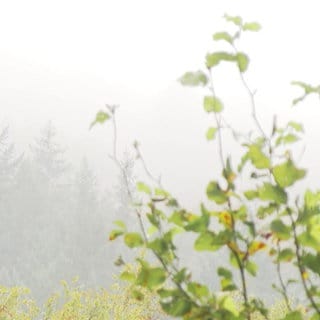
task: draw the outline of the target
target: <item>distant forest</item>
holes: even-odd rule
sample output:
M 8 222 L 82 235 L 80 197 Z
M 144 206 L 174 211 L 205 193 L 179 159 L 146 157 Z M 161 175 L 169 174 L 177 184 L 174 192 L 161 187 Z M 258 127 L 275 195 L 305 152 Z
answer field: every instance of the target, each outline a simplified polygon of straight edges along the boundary
M 86 288 L 106 288 L 114 282 L 114 275 L 120 272 L 114 263 L 120 255 L 128 262 L 132 261 L 134 255 L 122 242 L 110 243 L 108 239 L 109 232 L 113 229 L 115 220 L 124 220 L 131 231 L 139 227 L 134 215 L 130 214 L 130 204 L 124 179 L 119 173 L 116 186 L 111 186 L 111 190 L 102 190 L 95 175 L 86 158 L 80 159 L 78 163 L 68 163 L 65 153 L 66 149 L 58 142 L 57 133 L 53 125 L 49 122 L 33 140 L 23 154 L 17 153 L 8 128 L 0 128 L 0 250 L 1 254 L 0 283 L 6 286 L 24 286 L 30 288 L 32 296 L 42 304 L 54 290 L 60 290 L 60 280 L 69 281 L 78 275 L 80 285 Z M 212 274 L 217 266 L 229 258 L 222 252 L 209 256 L 199 253 L 189 253 L 192 246 L 192 237 L 187 239 L 178 237 L 180 248 L 180 262 L 191 270 L 194 277 L 214 288 L 218 289 L 219 283 L 213 282 Z M 259 275 L 261 282 L 275 280 L 274 267 L 262 254 L 257 256 L 262 269 Z M 133 179 L 134 160 L 124 155 L 125 166 L 132 181 L 132 191 L 135 185 Z M 256 282 L 251 289 L 258 292 L 262 288 Z M 297 286 L 293 292 L 294 296 L 298 296 L 300 290 Z M 266 291 L 264 295 L 272 301 L 271 292 Z M 291 275 L 288 269 L 287 276 Z
M 28 149 L 22 154 L 16 153 L 14 144 L 11 140 L 9 128 L 0 128 L 0 250 L 1 254 L 0 281 L 3 285 L 11 286 L 16 285 L 29 287 L 34 297 L 40 301 L 44 301 L 55 288 L 59 288 L 59 282 L 63 279 L 69 280 L 78 275 L 81 285 L 93 287 L 105 287 L 112 282 L 112 273 L 117 270 L 112 267 L 117 254 L 117 248 L 108 242 L 108 234 L 112 227 L 112 222 L 116 219 L 125 218 L 128 222 L 128 199 L 122 191 L 122 182 L 119 176 L 119 182 L 112 192 L 98 190 L 97 180 L 86 158 L 79 159 L 79 163 L 70 165 L 65 157 L 65 149 L 58 142 L 55 128 L 50 122 L 30 144 Z M 130 172 L 132 168 L 131 163 L 129 159 L 127 167 Z

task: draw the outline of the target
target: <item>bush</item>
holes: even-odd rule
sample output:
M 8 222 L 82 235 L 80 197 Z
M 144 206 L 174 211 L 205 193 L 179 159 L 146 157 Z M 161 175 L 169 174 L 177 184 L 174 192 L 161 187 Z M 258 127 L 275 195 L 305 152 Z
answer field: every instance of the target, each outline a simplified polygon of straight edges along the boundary
M 137 320 L 158 319 L 162 313 L 160 307 L 153 294 L 144 290 L 143 295 L 144 299 L 135 299 L 132 295 L 132 290 L 131 286 L 124 286 L 123 283 L 116 282 L 109 291 L 102 289 L 98 291 L 81 289 L 75 280 L 71 285 L 63 281 L 62 283 L 63 289 L 63 293 L 52 295 L 47 302 L 45 308 L 44 319 L 53 320 L 66 320 L 70 319 L 85 320 L 91 319 L 94 320 L 120 320 L 124 319 L 133 320 Z M 134 272 L 128 265 L 125 269 Z
M 0 286 L 0 320 L 7 320 L 11 319 L 18 320 L 24 320 L 35 319 L 39 311 L 34 301 L 29 298 L 29 290 L 25 288 L 17 287 L 7 288 L 3 286 Z
M 255 92 L 250 89 L 245 77 L 250 60 L 247 54 L 238 50 L 237 44 L 243 33 L 259 31 L 260 25 L 255 22 L 244 22 L 241 17 L 225 15 L 225 19 L 236 29 L 233 33 L 222 31 L 212 35 L 215 42 L 224 42 L 231 50 L 213 52 L 206 55 L 205 69 L 186 73 L 179 79 L 183 85 L 204 87 L 208 91 L 203 100 L 204 110 L 213 118 L 215 125 L 209 128 L 206 136 L 209 141 L 217 139 L 217 157 L 220 161 L 221 174 L 207 184 L 206 194 L 209 204 L 200 203 L 200 213 L 195 213 L 180 206 L 178 201 L 152 175 L 146 166 L 137 141 L 134 147 L 150 179 L 149 183 L 137 182 L 137 189 L 141 194 L 143 201 L 137 202 L 132 192 L 128 189 L 140 227 L 140 232 L 129 230 L 124 223 L 117 221 L 117 228 L 110 234 L 110 240 L 121 237 L 129 248 L 144 248 L 153 255 L 157 263 L 148 259 L 138 259 L 141 268 L 138 274 L 125 274 L 136 288 L 134 292 L 138 298 L 141 287 L 157 291 L 163 310 L 169 315 L 185 319 L 244 319 L 273 318 L 272 309 L 268 309 L 259 296 L 251 298 L 248 286 L 248 277 L 256 277 L 259 267 L 255 261 L 256 254 L 263 250 L 268 253 L 267 257 L 276 265 L 278 280 L 272 287 L 283 296 L 285 311 L 277 316 L 287 320 L 309 318 L 313 320 L 320 319 L 320 191 L 307 190 L 298 196 L 290 188 L 306 177 L 306 170 L 298 167 L 294 158 L 292 145 L 302 138 L 303 124 L 291 121 L 279 127 L 275 116 L 270 135 L 265 131 L 259 120 L 256 110 Z M 250 101 L 250 111 L 254 126 L 246 133 L 239 133 L 229 125 L 224 116 L 224 105 L 213 84 L 213 71 L 227 63 L 234 65 Z M 208 285 L 194 280 L 187 268 L 179 266 L 176 236 L 195 234 L 193 250 L 211 253 L 221 250 L 229 251 L 228 267 L 222 262 L 216 271 L 214 280 L 220 283 L 221 291 L 229 293 L 224 295 L 209 289 Z M 303 302 L 306 313 L 290 301 L 289 286 L 298 281 L 306 298 Z M 293 105 L 299 104 L 310 94 L 320 95 L 320 86 L 312 86 L 295 80 L 292 84 L 304 90 L 302 95 L 293 100 Z M 99 111 L 91 126 L 111 119 L 116 132 L 115 106 L 107 105 L 107 109 Z M 241 158 L 225 151 L 223 128 L 231 133 L 241 153 Z M 286 278 L 283 271 L 284 263 L 297 271 L 298 277 Z M 115 152 L 117 143 L 115 134 L 113 159 L 125 177 L 125 171 Z M 241 292 L 242 302 L 237 304 L 232 297 L 232 292 Z M 266 288 L 271 283 L 265 283 Z
M 132 296 L 132 288 L 116 278 L 113 286 L 109 291 L 105 289 L 95 290 L 81 288 L 76 278 L 70 285 L 65 281 L 61 281 L 62 291 L 51 295 L 45 304 L 43 308 L 37 307 L 35 301 L 30 298 L 30 293 L 28 289 L 16 287 L 10 288 L 0 287 L 0 320 L 31 320 L 35 319 L 48 320 L 68 320 L 72 319 L 81 320 L 106 320 L 110 319 L 115 320 L 121 320 L 125 319 L 132 320 L 142 320 L 159 319 L 163 314 L 154 294 L 144 289 L 141 293 L 144 299 L 139 301 Z M 136 268 L 126 265 L 124 272 L 137 272 Z

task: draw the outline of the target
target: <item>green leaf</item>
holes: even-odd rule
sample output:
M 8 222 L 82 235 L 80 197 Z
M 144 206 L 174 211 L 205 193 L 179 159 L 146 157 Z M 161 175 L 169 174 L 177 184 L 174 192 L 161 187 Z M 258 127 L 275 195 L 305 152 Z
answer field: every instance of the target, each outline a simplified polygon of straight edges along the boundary
M 146 287 L 150 289 L 154 289 L 158 287 L 162 284 L 163 284 L 166 279 L 166 273 L 164 269 L 162 268 L 154 268 L 142 267 L 138 275 L 136 284 L 139 285 Z
M 259 197 L 260 199 L 266 201 L 273 201 L 279 204 L 285 204 L 287 201 L 287 195 L 285 191 L 281 188 L 279 186 L 275 186 L 269 183 L 264 183 L 262 187 L 258 189 Z
M 299 97 L 292 100 L 292 104 L 295 105 L 304 100 L 305 96 L 306 95 Z
M 255 190 L 248 190 L 244 192 L 245 197 L 249 200 L 252 200 L 258 197 L 259 195 L 257 191 Z
M 210 216 L 206 214 L 204 214 L 198 217 L 194 220 L 190 222 L 185 226 L 185 230 L 189 231 L 200 232 L 205 232 L 208 228 L 210 221 Z
M 213 112 L 218 113 L 222 111 L 223 109 L 223 105 L 221 101 L 216 97 L 210 96 L 205 96 L 204 99 L 203 103 L 205 111 L 209 113 L 209 112 Z
M 248 273 L 255 277 L 257 274 L 258 267 L 257 264 L 252 261 L 250 261 L 248 260 L 245 265 L 245 268 Z
M 278 256 L 278 260 L 281 262 L 290 262 L 295 256 L 295 254 L 292 249 L 288 248 L 284 248 L 286 249 L 281 250 Z
M 157 238 L 150 242 L 149 241 L 147 247 L 153 250 L 158 254 L 160 255 L 164 255 L 168 250 L 169 248 L 168 244 L 164 239 L 160 238 L 161 239 Z
M 118 237 L 124 234 L 124 231 L 122 230 L 112 230 L 109 236 L 109 240 L 112 241 L 116 239 Z
M 214 127 L 209 127 L 211 128 L 208 128 L 206 135 L 207 140 L 213 140 L 215 137 L 216 133 L 218 129 Z
M 144 297 L 144 295 L 141 291 L 137 290 L 133 290 L 132 293 L 133 298 L 139 301 L 143 301 Z
M 124 240 L 126 245 L 131 248 L 138 247 L 142 246 L 144 242 L 140 234 L 138 233 L 127 233 L 126 235 L 125 233 Z
M 227 278 L 228 279 L 232 279 L 233 277 L 232 272 L 229 270 L 225 268 L 221 267 L 220 266 L 217 270 L 218 275 L 221 277 Z
M 220 282 L 221 290 L 224 291 L 233 291 L 237 289 L 237 286 L 234 284 L 233 280 L 232 280 L 225 278 L 221 278 Z
M 301 96 L 293 100 L 293 105 L 298 104 L 296 103 L 300 102 L 305 99 L 307 95 L 314 93 L 315 94 L 319 94 L 320 96 L 320 86 L 312 86 L 303 82 L 299 81 L 292 81 L 291 84 L 294 85 L 301 87 L 304 91 L 304 94 Z
M 232 232 L 229 230 L 223 230 L 216 234 L 212 231 L 208 231 L 201 233 L 194 243 L 194 246 L 195 250 L 200 251 L 215 251 L 219 249 L 230 241 L 232 237 Z
M 263 219 L 267 216 L 271 214 L 277 209 L 278 209 L 278 204 L 274 203 L 270 203 L 266 206 L 259 206 L 257 213 L 257 217 L 261 219 Z
M 236 61 L 237 59 L 234 55 L 226 52 L 221 51 L 223 52 L 216 52 L 211 54 L 207 54 L 206 59 L 206 66 L 209 68 L 217 66 L 220 62 L 225 61 Z
M 230 189 L 234 189 L 234 185 L 233 183 L 236 178 L 237 177 L 235 172 L 233 171 L 231 163 L 231 158 L 229 155 L 226 160 L 226 164 L 224 169 L 223 170 L 222 174 L 223 176 L 226 180 L 228 184 L 228 188 Z
M 262 152 L 260 147 L 258 145 L 254 144 L 253 144 L 249 146 L 249 150 L 247 154 L 253 165 L 258 169 L 265 169 L 270 168 L 270 159 Z
M 148 236 L 152 236 L 153 235 L 160 230 L 159 229 L 159 228 L 154 225 L 151 225 L 147 230 L 147 232 Z
M 166 202 L 166 206 L 171 207 L 179 207 L 179 205 L 178 201 L 174 198 L 171 198 Z
M 174 281 L 179 282 L 177 283 L 181 283 L 183 282 L 189 278 L 190 278 L 190 272 L 185 268 L 184 268 L 180 270 L 174 275 Z M 163 295 L 160 296 L 163 297 Z
M 208 231 L 199 235 L 199 236 L 196 240 L 194 246 L 195 250 L 200 251 L 215 251 L 221 248 L 221 245 L 216 243 L 216 236 L 213 232 L 209 231 Z
M 243 53 L 239 52 L 236 57 L 238 66 L 241 73 L 245 72 L 247 70 L 249 63 L 249 59 L 247 55 Z
M 159 218 L 153 213 L 148 213 L 147 216 L 148 219 L 152 225 L 158 229 L 159 227 Z
M 304 178 L 306 174 L 306 170 L 296 168 L 294 164 L 290 158 L 289 160 L 281 164 L 274 167 L 272 171 L 274 177 L 276 182 L 281 188 L 285 188 L 290 186 L 294 184 L 297 181 Z
M 227 295 L 219 299 L 219 307 L 230 312 L 233 316 L 238 317 L 239 315 L 239 311 L 234 301 L 230 296 Z
M 133 282 L 136 278 L 135 274 L 132 273 L 127 271 L 125 271 L 121 273 L 120 278 L 121 280 L 129 282 Z
M 238 165 L 237 169 L 239 173 L 242 171 L 246 163 L 249 159 L 248 153 L 245 153 L 241 158 L 241 160 L 239 164 Z
M 170 197 L 170 193 L 165 190 L 159 188 L 155 188 L 155 195 L 160 196 L 166 197 Z
M 305 232 L 304 232 L 299 235 L 298 238 L 300 245 L 307 247 L 312 248 L 318 252 L 320 252 L 320 243 L 319 239 L 318 239 L 309 233 L 309 231 Z
M 168 314 L 175 317 L 181 317 L 188 313 L 191 309 L 191 303 L 183 298 L 179 297 L 175 297 L 171 302 L 161 302 L 161 305 L 164 311 Z
M 231 22 L 238 26 L 242 26 L 242 18 L 239 16 L 232 16 L 225 14 L 224 17 L 226 20 L 227 21 Z
M 297 135 L 291 133 L 281 136 L 279 136 L 276 141 L 276 146 L 279 146 L 281 144 L 285 144 L 283 145 L 294 143 L 300 139 Z
M 112 222 L 119 227 L 124 230 L 126 229 L 126 226 L 124 222 L 120 220 L 115 220 L 117 221 Z
M 311 217 L 309 222 L 307 225 L 307 230 L 311 236 L 317 240 L 320 244 L 320 215 L 318 214 Z M 320 251 L 320 247 L 319 250 L 316 251 Z
M 304 132 L 304 129 L 302 124 L 295 122 L 291 121 L 288 123 L 288 127 L 290 127 L 297 131 L 298 132 Z
M 291 228 L 283 223 L 280 219 L 273 220 L 270 226 L 272 232 L 276 235 L 278 239 L 282 240 L 286 240 L 290 239 L 291 235 Z
M 223 40 L 231 44 L 233 43 L 233 38 L 229 33 L 225 32 L 218 32 L 213 35 L 213 39 L 216 41 Z
M 306 94 L 315 93 L 319 93 L 320 91 L 319 87 L 316 87 L 312 86 L 309 84 L 299 81 L 292 81 L 291 84 L 297 86 L 301 87 L 303 90 L 304 88 L 304 90 Z
M 319 269 L 320 263 L 320 255 L 319 253 L 315 255 L 310 253 L 306 253 L 301 259 L 304 267 L 306 267 L 311 270 L 315 273 L 319 275 L 320 275 L 320 267 Z
M 181 211 L 174 211 L 170 217 L 169 220 L 169 222 L 171 222 L 181 227 L 184 225 L 185 220 L 184 213 Z
M 207 75 L 203 72 L 199 70 L 200 71 L 192 72 L 186 72 L 179 80 L 182 85 L 189 86 L 205 86 L 208 82 L 208 80 Z
M 320 191 L 312 192 L 313 191 L 309 190 L 310 189 L 306 190 L 304 197 L 304 202 L 305 206 L 309 209 L 319 208 L 320 204 Z
M 90 128 L 90 129 L 94 126 L 99 123 L 102 124 L 110 118 L 110 116 L 107 112 L 103 111 L 99 111 L 96 115 L 95 120 L 91 123 Z
M 209 292 L 207 286 L 200 284 L 196 282 L 189 282 L 187 287 L 189 292 L 191 293 L 198 298 L 200 298 L 208 296 Z
M 137 182 L 136 186 L 138 191 L 143 192 L 149 195 L 151 195 L 151 188 L 149 186 L 142 182 Z
M 223 190 L 222 190 L 217 182 L 212 181 L 209 184 L 206 191 L 209 199 L 214 201 L 218 204 L 222 204 L 228 201 L 228 197 Z
M 261 25 L 259 23 L 255 22 L 250 22 L 248 23 L 244 23 L 243 28 L 244 31 L 252 31 L 256 32 L 260 30 L 261 29 Z
M 294 312 L 290 312 L 283 318 L 281 319 L 283 320 L 303 320 L 304 318 L 304 317 L 301 313 L 300 311 L 292 311 Z

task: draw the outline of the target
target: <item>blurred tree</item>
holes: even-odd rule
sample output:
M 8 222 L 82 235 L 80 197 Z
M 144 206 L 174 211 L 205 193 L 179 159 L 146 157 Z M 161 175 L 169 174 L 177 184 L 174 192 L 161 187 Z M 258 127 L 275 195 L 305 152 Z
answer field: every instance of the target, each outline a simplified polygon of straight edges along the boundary
M 73 253 L 73 261 L 75 265 L 73 272 L 79 275 L 81 280 L 90 283 L 95 282 L 95 278 L 99 278 L 98 274 L 101 269 L 98 263 L 101 262 L 102 247 L 104 246 L 106 236 L 106 232 L 101 213 L 98 194 L 98 189 L 96 177 L 90 167 L 86 158 L 83 158 L 79 169 L 74 180 L 74 194 L 72 198 L 74 202 L 73 207 L 72 224 L 73 242 L 71 246 Z
M 9 128 L 5 126 L 0 132 L 0 217 L 1 221 L 0 228 L 0 250 L 2 257 L 2 267 L 0 274 L 2 281 L 9 281 L 8 274 L 6 268 L 10 268 L 10 265 L 15 256 L 12 253 L 12 249 L 11 240 L 15 234 L 13 231 L 15 230 L 16 216 L 14 210 L 16 200 L 13 195 L 16 185 L 16 176 L 22 161 L 23 155 L 17 156 L 15 150 L 14 144 L 10 141 L 9 132 Z
M 6 127 L 0 131 L 0 201 L 5 199 L 9 195 L 14 184 L 14 181 L 17 170 L 22 159 L 22 155 L 17 156 L 15 151 L 14 144 L 9 142 L 9 129 L 10 128 Z
M 44 176 L 55 180 L 60 178 L 67 172 L 68 166 L 65 161 L 64 156 L 65 151 L 56 141 L 56 130 L 50 121 L 43 129 L 40 136 L 30 148 L 32 153 L 33 160 L 37 163 L 40 173 Z

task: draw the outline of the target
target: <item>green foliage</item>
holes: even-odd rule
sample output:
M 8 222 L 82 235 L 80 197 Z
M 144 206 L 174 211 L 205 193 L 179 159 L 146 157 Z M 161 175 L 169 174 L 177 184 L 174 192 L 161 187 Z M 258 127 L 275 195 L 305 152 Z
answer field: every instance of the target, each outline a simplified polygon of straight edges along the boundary
M 243 53 L 239 52 L 236 56 L 237 62 L 240 72 L 245 72 L 247 70 L 249 63 L 249 59 L 247 55 Z
M 217 128 L 213 127 L 211 127 L 207 130 L 206 135 L 207 140 L 213 140 L 215 137 L 217 130 Z
M 30 291 L 26 288 L 17 287 L 7 288 L 3 286 L 0 286 L 0 320 L 27 320 L 36 319 L 37 315 L 39 314 L 39 310 L 34 301 L 29 297 Z
M 223 40 L 231 44 L 232 44 L 233 40 L 233 38 L 229 33 L 225 32 L 218 32 L 213 35 L 213 39 L 216 41 Z
M 228 197 L 225 191 L 223 191 L 217 182 L 210 182 L 207 188 L 207 195 L 209 199 L 214 201 L 218 204 L 222 204 L 228 201 Z
M 290 158 L 289 160 L 283 163 L 278 165 L 273 168 L 273 175 L 277 183 L 281 188 L 285 188 L 290 186 L 294 184 L 296 181 L 305 177 L 306 171 L 301 169 L 296 168 L 292 160 Z
M 91 123 L 90 128 L 91 128 L 97 124 L 102 124 L 110 118 L 110 116 L 107 112 L 103 111 L 99 111 L 96 115 L 95 120 Z
M 292 81 L 292 85 L 297 86 L 303 89 L 304 93 L 303 95 L 296 98 L 292 101 L 292 104 L 295 105 L 304 100 L 308 95 L 313 94 L 317 94 L 320 98 L 320 85 L 318 86 L 313 86 L 300 81 Z
M 179 80 L 181 83 L 182 84 L 188 86 L 204 86 L 209 82 L 205 73 L 201 71 L 197 71 L 195 72 L 188 72 L 183 75 Z
M 132 320 L 141 320 L 156 319 L 161 317 L 162 313 L 160 305 L 156 301 L 154 292 L 143 288 L 139 291 L 141 299 L 137 300 L 132 291 L 132 286 L 127 284 L 116 281 L 110 290 L 102 289 L 98 290 L 82 289 L 76 278 L 70 284 L 64 281 L 61 282 L 62 287 L 62 291 L 52 294 L 45 304 L 42 308 L 37 307 L 35 301 L 30 298 L 28 289 L 16 287 L 10 288 L 0 287 L 0 320 L 34 320 L 38 319 L 51 320 L 68 320 L 72 319 L 81 320 L 86 320 L 90 319 L 95 320 L 121 320 L 125 319 Z M 126 265 L 121 277 L 125 281 L 132 281 L 137 276 L 144 279 L 144 270 L 131 265 Z M 154 287 L 155 279 L 159 279 L 160 276 L 158 270 L 149 270 L 155 273 L 155 277 L 148 277 L 150 288 Z M 161 274 L 161 279 L 166 278 Z
M 209 113 L 212 112 L 218 113 L 222 111 L 223 109 L 223 105 L 221 101 L 216 97 L 209 96 L 205 96 L 204 99 L 204 103 L 203 101 L 205 111 Z
M 220 62 L 225 61 L 237 61 L 237 59 L 235 55 L 225 52 L 217 52 L 209 54 L 206 57 L 206 66 L 209 68 L 215 67 L 215 66 L 219 65 Z
M 261 27 L 257 22 L 245 22 L 241 17 L 225 15 L 225 19 L 237 29 L 233 35 L 226 31 L 217 32 L 213 36 L 213 40 L 226 42 L 232 51 L 215 51 L 206 55 L 204 71 L 187 72 L 180 79 L 181 84 L 189 86 L 206 86 L 210 93 L 204 94 L 203 105 L 205 112 L 214 114 L 215 126 L 208 129 L 206 136 L 209 141 L 218 136 L 218 156 L 220 160 L 221 174 L 210 181 L 207 186 L 206 193 L 210 208 L 201 203 L 199 215 L 179 206 L 177 200 L 167 192 L 158 192 L 163 189 L 160 183 L 146 170 L 152 184 L 138 183 L 137 189 L 145 194 L 144 200 L 134 208 L 141 227 L 140 233 L 127 231 L 122 225 L 111 233 L 110 239 L 122 237 L 129 248 L 142 247 L 153 255 L 152 265 L 147 258 L 138 258 L 141 267 L 138 274 L 125 273 L 121 276 L 131 281 L 133 285 L 133 293 L 137 300 L 144 300 L 144 295 L 140 289 L 156 290 L 162 307 L 168 315 L 185 319 L 235 319 L 239 320 L 268 319 L 319 319 L 320 313 L 320 191 L 305 190 L 304 199 L 292 193 L 289 188 L 305 178 L 307 172 L 296 165 L 290 146 L 299 141 L 304 130 L 302 125 L 292 121 L 280 128 L 274 120 L 270 136 L 266 134 L 258 119 L 254 92 L 249 88 L 243 73 L 247 71 L 250 59 L 247 54 L 237 51 L 237 44 L 244 31 L 259 31 Z M 241 80 L 250 97 L 252 119 L 255 127 L 240 139 L 235 139 L 240 145 L 242 156 L 238 159 L 233 158 L 222 149 L 223 139 L 222 125 L 224 106 L 221 98 L 217 98 L 215 89 L 211 81 L 213 68 L 224 67 L 221 62 L 235 64 Z M 185 267 L 180 267 L 176 239 L 176 235 L 187 235 L 192 232 L 194 236 L 193 250 L 206 251 L 209 256 L 214 251 L 224 250 L 229 252 L 230 259 L 228 267 L 219 266 L 216 272 L 212 274 L 213 281 L 219 282 L 223 294 L 210 290 L 207 285 L 194 281 L 191 275 Z M 284 300 L 269 309 L 259 297 L 251 297 L 248 288 L 248 276 L 256 278 L 260 267 L 254 262 L 254 255 L 267 251 L 277 268 L 278 284 L 272 286 L 282 295 Z M 292 304 L 289 298 L 288 284 L 300 281 L 307 301 L 304 309 Z M 294 104 L 301 101 L 309 94 L 320 94 L 320 87 L 311 86 L 301 82 L 293 82 L 304 90 L 304 95 L 294 100 Z M 283 263 L 288 264 L 298 272 L 300 278 L 284 281 L 281 269 Z M 242 183 L 245 178 L 250 185 L 250 190 L 243 190 Z M 153 229 L 153 233 L 149 235 L 145 231 L 150 225 Z M 158 193 L 162 198 L 154 198 Z M 231 168 L 238 168 L 237 173 Z M 221 260 L 221 265 L 227 263 Z

